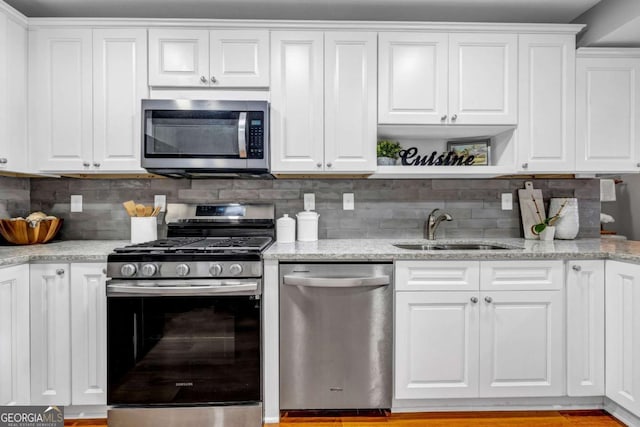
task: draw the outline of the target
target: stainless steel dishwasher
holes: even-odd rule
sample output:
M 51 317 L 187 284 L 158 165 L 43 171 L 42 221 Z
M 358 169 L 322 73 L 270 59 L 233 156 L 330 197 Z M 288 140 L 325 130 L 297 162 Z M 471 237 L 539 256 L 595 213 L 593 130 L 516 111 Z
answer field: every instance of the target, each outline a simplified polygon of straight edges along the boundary
M 280 409 L 345 409 L 390 408 L 392 389 L 391 371 L 392 357 L 392 290 L 393 264 L 348 263 L 334 264 L 318 263 L 314 264 L 280 264 Z

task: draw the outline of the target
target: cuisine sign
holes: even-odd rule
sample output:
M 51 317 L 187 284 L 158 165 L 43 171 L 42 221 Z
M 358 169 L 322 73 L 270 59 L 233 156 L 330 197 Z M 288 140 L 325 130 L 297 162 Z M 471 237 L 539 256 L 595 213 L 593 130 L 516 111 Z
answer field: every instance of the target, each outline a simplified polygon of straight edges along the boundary
M 402 165 L 411 166 L 466 166 L 489 165 L 489 140 L 485 141 L 461 142 L 451 141 L 447 143 L 447 151 L 443 152 L 434 151 L 425 155 L 419 154 L 417 146 L 405 149 L 399 152 Z

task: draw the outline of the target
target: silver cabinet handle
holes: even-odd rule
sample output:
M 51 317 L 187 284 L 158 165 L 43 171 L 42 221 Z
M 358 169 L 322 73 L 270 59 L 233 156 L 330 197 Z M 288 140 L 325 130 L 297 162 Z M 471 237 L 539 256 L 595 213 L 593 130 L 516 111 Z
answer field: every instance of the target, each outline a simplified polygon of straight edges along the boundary
M 338 277 L 334 278 L 330 277 L 310 277 L 290 275 L 285 275 L 283 280 L 284 285 L 313 287 L 334 288 L 365 287 L 373 287 L 389 285 L 390 284 L 390 280 L 389 276 L 357 277 L 352 277 L 346 278 Z
M 440 120 L 443 121 L 445 121 L 447 117 L 446 113 L 445 115 L 441 116 Z
M 321 163 L 317 163 L 316 167 L 317 165 L 317 168 L 321 168 L 322 166 L 322 164 Z
M 478 302 L 478 298 L 476 297 L 472 297 L 471 296 L 470 301 L 474 304 Z
M 489 296 L 487 296 L 484 298 L 485 302 L 490 303 L 494 300 Z
M 246 142 L 246 128 L 247 112 L 240 112 L 238 120 L 238 146 L 239 158 L 247 159 Z
M 83 166 L 85 167 L 89 167 L 90 165 L 90 163 L 88 162 L 83 162 Z
M 456 121 L 457 119 L 457 114 L 454 114 L 451 118 L 452 121 Z
M 332 163 L 327 163 L 326 167 L 327 166 L 329 168 L 333 167 L 332 166 Z
M 57 269 L 56 272 L 57 275 L 60 276 L 64 275 L 65 271 L 64 269 Z
M 581 266 L 579 265 L 573 265 L 572 269 L 577 272 L 580 272 L 581 270 Z
M 635 166 L 640 167 L 640 163 L 636 163 L 638 164 Z
M 94 165 L 93 166 L 97 168 L 100 167 L 100 163 L 96 162 L 92 164 Z
M 8 162 L 7 158 L 0 158 L 0 164 L 4 164 L 8 163 Z
M 205 76 L 201 76 L 200 81 L 203 83 L 207 83 L 207 78 Z
M 218 82 L 216 78 L 214 77 L 216 76 L 212 76 L 211 78 L 211 82 L 215 84 L 216 83 Z
M 103 268 L 102 270 L 102 274 L 105 275 L 107 274 L 107 272 L 106 268 Z
M 522 166 L 523 169 L 527 169 L 528 167 L 528 163 L 523 163 Z

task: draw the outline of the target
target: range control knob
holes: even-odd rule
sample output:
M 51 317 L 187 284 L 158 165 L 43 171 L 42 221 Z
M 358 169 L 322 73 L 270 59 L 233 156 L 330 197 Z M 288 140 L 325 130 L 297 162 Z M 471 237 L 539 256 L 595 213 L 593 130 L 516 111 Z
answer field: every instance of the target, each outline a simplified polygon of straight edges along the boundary
M 181 277 L 186 276 L 189 274 L 190 270 L 189 266 L 186 264 L 178 264 L 176 267 L 176 274 Z
M 141 271 L 142 275 L 148 277 L 152 276 L 157 273 L 157 269 L 156 265 L 152 264 L 146 264 L 142 266 Z
M 219 264 L 213 264 L 215 265 L 211 266 L 209 271 L 212 276 L 219 276 L 222 272 L 223 269 L 221 265 Z
M 237 275 L 241 273 L 242 271 L 242 266 L 239 264 L 232 264 L 229 268 L 230 274 L 233 275 Z
M 127 277 L 131 277 L 135 275 L 137 271 L 137 267 L 133 264 L 125 264 L 121 267 L 120 271 L 123 276 Z

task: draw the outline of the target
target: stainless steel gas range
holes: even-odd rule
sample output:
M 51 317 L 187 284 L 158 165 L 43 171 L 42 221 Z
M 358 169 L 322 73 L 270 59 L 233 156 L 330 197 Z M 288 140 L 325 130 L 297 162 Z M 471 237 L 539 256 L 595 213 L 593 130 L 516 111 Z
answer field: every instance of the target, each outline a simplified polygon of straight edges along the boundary
M 108 345 L 108 423 L 109 427 L 132 426 L 214 426 L 255 427 L 262 426 L 261 337 L 262 252 L 270 245 L 274 236 L 274 206 L 267 204 L 228 204 L 182 205 L 169 204 L 167 210 L 168 238 L 116 249 L 108 258 L 107 309 Z

